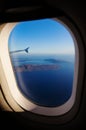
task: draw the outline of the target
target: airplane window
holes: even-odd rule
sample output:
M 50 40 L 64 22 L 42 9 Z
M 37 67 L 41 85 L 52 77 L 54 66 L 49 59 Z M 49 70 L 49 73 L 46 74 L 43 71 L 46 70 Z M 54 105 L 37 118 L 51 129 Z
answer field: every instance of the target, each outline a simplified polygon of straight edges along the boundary
M 69 27 L 69 25 L 65 24 L 64 20 L 59 19 L 55 18 L 47 18 L 43 19 L 39 19 L 26 21 L 7 23 L 2 25 L 1 28 L 2 28 L 0 34 L 0 43 L 4 43 L 0 45 L 0 62 L 1 74 L 0 72 L 1 92 L 4 100 L 4 96 L 6 100 L 5 103 L 8 102 L 10 109 L 16 111 L 20 112 L 21 111 L 28 111 L 32 113 L 44 115 L 49 116 L 57 116 L 62 115 L 69 111 L 73 106 L 76 100 L 76 95 L 78 75 L 79 61 L 79 51 L 77 41 L 72 31 Z M 2 100 L 2 104 L 5 105 L 3 102 Z
M 28 100 L 37 105 L 45 107 L 51 107 L 51 108 L 60 106 L 66 103 L 71 97 L 73 90 L 74 79 L 75 61 L 75 44 L 73 38 L 68 30 L 62 23 L 57 20 L 53 19 L 44 19 L 40 20 L 37 20 L 21 22 L 17 23 L 13 29 L 12 30 L 9 36 L 8 45 L 10 57 L 12 64 L 17 85 L 17 86 L 19 90 Z

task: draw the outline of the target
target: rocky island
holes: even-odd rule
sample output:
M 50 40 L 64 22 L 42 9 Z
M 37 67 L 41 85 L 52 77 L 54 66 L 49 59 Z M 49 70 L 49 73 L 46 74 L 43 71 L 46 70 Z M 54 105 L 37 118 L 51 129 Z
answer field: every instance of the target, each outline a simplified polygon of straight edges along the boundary
M 48 70 L 55 70 L 59 68 L 60 67 L 56 64 L 50 65 L 42 65 L 44 64 L 40 65 L 36 65 L 38 64 L 33 65 L 31 64 L 27 64 L 29 65 L 16 66 L 13 67 L 15 72 L 19 72 L 28 71 L 35 71 Z

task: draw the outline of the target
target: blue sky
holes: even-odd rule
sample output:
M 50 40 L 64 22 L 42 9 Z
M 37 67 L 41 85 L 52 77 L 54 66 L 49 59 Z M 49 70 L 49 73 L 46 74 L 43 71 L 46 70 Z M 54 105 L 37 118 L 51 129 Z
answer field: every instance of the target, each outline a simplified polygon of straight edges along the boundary
M 74 47 L 74 43 L 70 33 L 69 32 L 62 24 L 57 21 L 56 21 L 52 19 L 44 19 L 42 20 L 38 20 L 23 22 L 18 23 L 14 28 L 11 33 L 9 37 L 9 51 L 11 51 L 23 49 L 27 48 L 29 45 L 30 49 L 29 51 L 30 53 L 31 54 L 74 54 L 75 50 Z

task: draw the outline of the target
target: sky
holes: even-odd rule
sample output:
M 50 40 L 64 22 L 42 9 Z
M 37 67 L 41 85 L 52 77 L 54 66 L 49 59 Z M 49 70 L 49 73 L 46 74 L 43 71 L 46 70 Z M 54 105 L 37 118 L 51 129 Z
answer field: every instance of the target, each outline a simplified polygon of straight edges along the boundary
M 9 51 L 13 51 L 28 48 L 26 47 L 30 47 L 29 52 L 31 54 L 74 54 L 75 52 L 74 42 L 72 37 L 70 33 L 64 25 L 57 21 L 53 19 L 44 19 L 40 20 L 36 20 L 24 22 L 19 22 L 13 29 L 10 34 L 9 39 Z

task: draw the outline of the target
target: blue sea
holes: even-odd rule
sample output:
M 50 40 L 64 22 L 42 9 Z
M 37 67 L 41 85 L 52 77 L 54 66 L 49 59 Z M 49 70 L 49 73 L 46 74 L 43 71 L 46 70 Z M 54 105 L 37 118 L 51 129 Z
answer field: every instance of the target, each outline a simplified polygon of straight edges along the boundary
M 14 67 L 17 67 L 25 65 L 58 65 L 58 68 L 53 70 L 54 69 L 48 70 L 43 70 L 29 71 L 15 72 L 15 77 L 19 88 L 23 95 L 25 96 L 34 103 L 39 105 L 41 106 L 52 107 L 56 107 L 61 105 L 65 103 L 70 97 L 72 93 L 73 84 L 74 76 L 75 58 L 75 56 L 73 55 L 38 55 L 18 54 L 12 54 L 11 57 L 12 63 Z

